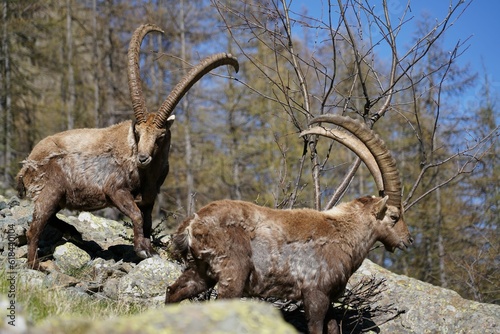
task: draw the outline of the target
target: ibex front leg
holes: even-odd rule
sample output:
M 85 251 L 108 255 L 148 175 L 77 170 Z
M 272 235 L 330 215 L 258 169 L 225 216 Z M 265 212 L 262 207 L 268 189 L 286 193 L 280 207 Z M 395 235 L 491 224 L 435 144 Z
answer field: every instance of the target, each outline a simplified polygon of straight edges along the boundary
M 165 303 L 166 304 L 179 302 L 185 299 L 194 297 L 210 288 L 214 287 L 216 282 L 208 277 L 205 273 L 196 268 L 187 268 L 183 273 L 176 281 L 176 282 L 167 288 Z M 203 271 L 205 270 L 205 266 L 202 265 Z
M 156 254 L 152 246 L 148 235 L 147 239 L 144 234 L 144 222 L 142 212 L 137 206 L 131 193 L 125 190 L 117 190 L 116 192 L 108 195 L 113 203 L 120 211 L 131 219 L 133 224 L 134 238 L 134 249 L 137 255 L 142 258 L 147 258 Z

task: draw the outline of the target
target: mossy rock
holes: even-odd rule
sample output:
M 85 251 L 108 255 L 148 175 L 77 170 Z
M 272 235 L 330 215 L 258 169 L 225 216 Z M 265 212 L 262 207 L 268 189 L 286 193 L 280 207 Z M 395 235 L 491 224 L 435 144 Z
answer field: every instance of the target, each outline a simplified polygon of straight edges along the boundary
M 203 303 L 193 303 L 172 305 L 147 311 L 142 314 L 98 321 L 79 318 L 62 317 L 48 319 L 39 326 L 33 329 L 33 333 L 43 334 L 47 333 L 60 334 L 66 333 L 79 334 L 105 334 L 109 333 L 124 334 L 182 333 L 186 334 L 207 333 L 248 333 L 277 334 L 298 333 L 294 328 L 283 320 L 279 310 L 269 304 L 255 301 L 222 300 Z

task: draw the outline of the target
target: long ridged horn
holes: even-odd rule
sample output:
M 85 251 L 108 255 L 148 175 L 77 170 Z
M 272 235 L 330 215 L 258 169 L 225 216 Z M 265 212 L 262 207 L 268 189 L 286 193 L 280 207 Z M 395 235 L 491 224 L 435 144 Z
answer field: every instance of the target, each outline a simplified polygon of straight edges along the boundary
M 155 125 L 160 128 L 164 127 L 166 121 L 173 111 L 176 106 L 182 98 L 192 86 L 206 74 L 212 70 L 223 65 L 232 65 L 237 73 L 239 70 L 239 64 L 236 58 L 227 53 L 219 53 L 205 58 L 197 65 L 190 70 L 175 87 L 157 111 L 154 121 Z
M 327 128 L 317 126 L 301 132 L 300 136 L 302 136 L 310 134 L 319 135 L 334 139 L 348 148 L 356 154 L 363 161 L 370 171 L 374 178 L 378 189 L 384 189 L 382 174 L 371 152 L 362 141 L 344 130 L 332 128 L 327 129 Z
M 334 124 L 344 129 L 350 133 L 346 137 L 336 132 L 345 132 L 337 128 L 333 132 L 321 127 L 315 127 L 305 131 L 300 135 L 311 134 L 316 134 L 328 137 L 338 141 L 350 148 L 360 157 L 367 166 L 375 179 L 381 195 L 389 195 L 388 204 L 401 208 L 401 183 L 395 160 L 381 138 L 364 124 L 352 118 L 339 115 L 334 115 L 330 114 L 316 117 L 310 121 L 310 125 L 313 124 L 323 122 Z M 367 149 L 371 154 L 373 159 L 365 159 Z M 380 187 L 380 181 L 376 180 L 382 177 L 382 187 Z M 353 136 L 360 141 L 352 140 Z
M 128 52 L 128 79 L 129 91 L 132 103 L 134 113 L 137 123 L 141 123 L 146 121 L 147 111 L 145 100 L 142 88 L 142 82 L 140 78 L 139 58 L 140 46 L 145 35 L 152 31 L 164 33 L 162 29 L 155 25 L 151 24 L 143 24 L 134 31 L 130 42 Z

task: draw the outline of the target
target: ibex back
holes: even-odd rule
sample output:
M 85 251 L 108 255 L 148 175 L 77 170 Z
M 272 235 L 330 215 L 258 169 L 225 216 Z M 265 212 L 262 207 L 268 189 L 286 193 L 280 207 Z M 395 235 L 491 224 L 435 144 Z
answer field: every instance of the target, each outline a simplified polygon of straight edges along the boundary
M 321 120 L 344 126 L 352 134 L 339 130 L 311 129 L 303 134 L 320 134 L 334 138 L 349 146 L 369 165 L 376 179 L 380 180 L 380 191 L 383 197 L 363 197 L 322 212 L 310 209 L 278 210 L 263 207 L 247 202 L 223 200 L 211 203 L 180 225 L 173 239 L 174 250 L 187 264 L 187 268 L 178 280 L 167 290 L 166 303 L 177 302 L 194 296 L 218 284 L 218 298 L 232 298 L 245 296 L 264 297 L 275 297 L 292 300 L 303 300 L 309 333 L 322 333 L 324 327 L 331 333 L 339 332 L 336 320 L 325 318 L 331 302 L 340 297 L 350 276 L 361 264 L 376 241 L 380 241 L 391 252 L 398 248 L 404 249 L 413 242 L 403 218 L 401 203 L 398 177 L 394 164 L 381 140 L 367 128 L 349 119 L 337 115 L 330 118 Z M 386 191 L 391 194 L 398 194 L 396 198 L 382 194 Z M 376 152 L 368 156 L 362 152 Z M 388 175 L 381 175 L 381 169 Z

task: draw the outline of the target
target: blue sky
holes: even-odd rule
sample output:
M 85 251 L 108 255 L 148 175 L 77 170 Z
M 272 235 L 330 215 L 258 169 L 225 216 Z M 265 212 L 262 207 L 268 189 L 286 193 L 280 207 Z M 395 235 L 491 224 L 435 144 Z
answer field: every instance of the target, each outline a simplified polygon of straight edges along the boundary
M 482 78 L 487 75 L 492 86 L 494 96 L 500 101 L 500 63 L 499 59 L 500 39 L 500 1 L 474 0 L 460 17 L 449 29 L 444 36 L 444 45 L 451 50 L 458 40 L 464 41 L 469 38 L 466 44 L 468 48 L 458 60 L 459 64 L 463 66 L 469 64 L 472 70 Z M 412 0 L 411 5 L 411 12 L 408 17 L 414 17 L 404 28 L 410 38 L 413 25 L 418 22 L 425 12 L 432 17 L 441 20 L 446 14 L 450 4 L 450 0 Z M 326 6 L 327 0 L 291 0 L 291 6 L 295 11 L 299 11 L 303 8 L 307 9 L 309 16 L 320 17 L 322 6 Z M 390 9 L 393 9 L 392 15 L 396 16 L 398 11 L 408 2 L 404 0 L 387 0 Z M 479 85 L 470 92 L 466 98 L 472 100 L 481 95 L 481 89 Z M 377 6 L 381 5 L 381 0 L 369 1 Z M 403 42 L 402 37 L 406 35 L 402 33 L 399 37 L 399 43 Z M 459 0 L 452 0 L 455 5 Z M 338 1 L 332 0 L 335 5 Z
M 473 70 L 483 76 L 485 68 L 490 81 L 498 96 L 500 93 L 500 64 L 498 55 L 500 47 L 500 19 L 498 15 L 500 12 L 500 2 L 496 1 L 474 0 L 452 27 L 447 32 L 445 38 L 446 45 L 453 46 L 459 39 L 463 40 L 471 35 L 471 37 L 468 41 L 469 47 L 459 59 L 462 64 L 468 63 L 472 66 Z M 436 17 L 442 17 L 446 11 L 449 1 L 441 0 L 420 0 L 415 1 L 414 10 L 416 16 L 424 11 L 432 13 L 436 13 Z

